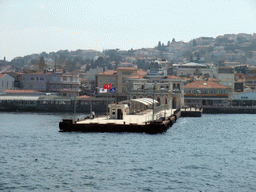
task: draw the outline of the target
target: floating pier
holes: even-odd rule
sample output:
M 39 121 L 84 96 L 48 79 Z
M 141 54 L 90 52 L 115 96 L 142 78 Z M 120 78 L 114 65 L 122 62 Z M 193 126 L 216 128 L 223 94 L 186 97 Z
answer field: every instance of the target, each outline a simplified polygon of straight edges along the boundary
M 135 114 L 124 114 L 129 111 L 124 107 L 120 108 L 116 108 L 116 111 L 112 113 L 112 117 L 111 115 L 102 116 L 94 118 L 88 118 L 81 120 L 75 121 L 71 119 L 63 119 L 63 121 L 59 123 L 59 127 L 60 131 L 67 132 L 77 131 L 80 132 L 120 132 L 118 133 L 124 132 L 143 133 L 154 134 L 163 133 L 167 131 L 169 127 L 171 127 L 177 120 L 180 116 L 181 113 L 179 109 L 178 110 L 172 109 L 161 111 L 155 114 L 154 114 L 152 109 L 148 109 Z M 117 118 L 113 118 L 113 114 L 117 116 Z M 110 111 L 114 111 L 112 107 Z

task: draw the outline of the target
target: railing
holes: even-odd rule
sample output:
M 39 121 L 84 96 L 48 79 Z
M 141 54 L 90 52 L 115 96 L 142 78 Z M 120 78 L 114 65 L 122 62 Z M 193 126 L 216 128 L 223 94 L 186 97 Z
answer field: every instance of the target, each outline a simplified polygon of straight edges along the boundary
M 154 107 L 154 113 L 159 113 L 157 112 L 164 111 L 166 108 L 167 110 L 167 105 L 160 105 L 162 106 Z

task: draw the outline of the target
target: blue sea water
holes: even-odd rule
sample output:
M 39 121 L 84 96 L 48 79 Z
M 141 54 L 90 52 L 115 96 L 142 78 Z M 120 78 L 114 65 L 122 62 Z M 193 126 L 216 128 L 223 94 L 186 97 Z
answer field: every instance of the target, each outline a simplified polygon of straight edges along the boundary
M 256 191 L 256 119 L 254 114 L 219 114 L 213 115 L 203 114 L 201 118 L 180 118 L 166 133 L 153 135 L 145 134 L 123 133 L 67 133 L 59 132 L 58 123 L 64 118 L 72 118 L 72 114 L 40 113 L 0 113 L 0 190 L 5 191 L 240 191 Z

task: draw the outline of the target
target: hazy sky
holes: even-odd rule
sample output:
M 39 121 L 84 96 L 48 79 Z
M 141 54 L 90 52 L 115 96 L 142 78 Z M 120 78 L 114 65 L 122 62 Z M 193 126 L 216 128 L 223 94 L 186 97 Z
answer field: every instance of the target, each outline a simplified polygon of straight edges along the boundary
M 256 33 L 256 0 L 180 0 L 176 1 L 166 0 L 149 0 L 145 1 L 133 0 L 28 0 L 0 0 L 0 59 L 6 58 L 8 61 L 15 57 L 29 55 L 33 53 L 49 52 L 61 50 L 93 49 L 101 51 L 104 49 L 113 49 L 117 48 L 124 50 L 143 48 L 151 48 L 157 45 L 159 40 L 165 44 L 173 38 L 177 41 L 181 41 L 187 42 L 194 38 L 205 36 L 206 37 L 215 37 L 219 35 L 234 33 Z

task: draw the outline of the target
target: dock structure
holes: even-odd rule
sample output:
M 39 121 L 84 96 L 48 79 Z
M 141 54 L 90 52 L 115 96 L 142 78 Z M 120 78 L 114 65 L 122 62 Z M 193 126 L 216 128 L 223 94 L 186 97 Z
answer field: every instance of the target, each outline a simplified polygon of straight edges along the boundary
M 203 108 L 185 107 L 187 108 L 184 107 L 182 108 L 181 109 L 181 117 L 201 117 L 203 112 Z
M 64 119 L 59 124 L 60 131 L 65 132 L 70 132 L 74 131 L 83 132 L 117 132 L 121 133 L 125 132 L 140 133 L 157 134 L 167 132 L 168 128 L 172 126 L 180 116 L 180 110 L 170 109 L 161 111 L 154 113 L 153 109 L 148 109 L 135 114 L 131 114 L 123 115 L 121 119 L 114 119 L 110 118 L 110 115 L 102 116 L 97 117 L 92 119 L 88 117 L 86 119 L 82 120 L 75 121 L 71 119 Z
M 152 121 L 153 117 L 153 111 L 152 109 L 148 109 L 146 110 L 135 114 L 129 115 L 127 115 L 123 116 L 123 119 L 113 119 L 109 118 L 109 115 L 105 116 L 97 116 L 96 118 L 92 119 L 89 118 L 84 120 L 80 120 L 75 123 L 80 124 L 89 124 L 93 123 L 104 124 L 110 123 L 121 124 L 132 124 L 145 125 L 146 122 L 148 122 Z M 156 120 L 161 118 L 162 117 L 166 116 L 166 118 L 171 116 L 175 114 L 174 113 L 176 109 L 169 109 L 165 111 L 156 112 L 158 113 L 154 114 L 154 119 Z

